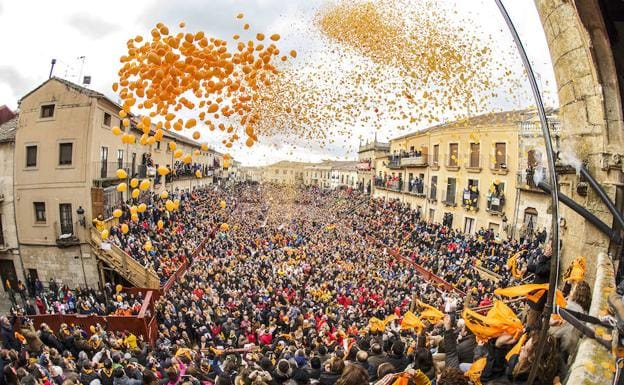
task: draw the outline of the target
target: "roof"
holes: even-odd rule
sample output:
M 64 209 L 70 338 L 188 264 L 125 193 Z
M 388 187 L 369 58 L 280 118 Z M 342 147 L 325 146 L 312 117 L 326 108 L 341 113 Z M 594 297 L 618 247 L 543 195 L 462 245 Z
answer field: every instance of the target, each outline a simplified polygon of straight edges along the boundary
M 301 162 L 287 161 L 283 160 L 285 161 L 280 161 L 276 163 L 265 166 L 268 167 L 279 167 L 283 168 L 296 167 L 303 167 L 311 165 L 313 165 L 313 163 Z
M 66 86 L 89 97 L 105 100 L 121 109 L 122 107 L 102 93 L 79 85 L 68 80 L 57 77 L 51 77 L 34 89 L 29 92 L 21 98 L 19 102 L 33 93 L 51 81 L 57 81 Z M 170 130 L 164 130 L 164 136 L 197 148 L 201 148 L 201 144 L 185 136 Z M 222 156 L 223 154 L 213 149 L 208 151 Z
M 98 98 L 98 99 L 102 98 L 108 100 L 109 102 L 119 106 L 118 103 L 111 100 L 101 93 L 87 88 L 79 85 L 68 80 L 57 77 L 51 77 L 29 92 L 20 99 L 19 104 L 24 99 L 32 94 L 38 90 L 49 82 L 53 81 L 57 81 L 68 87 L 85 95 L 91 97 Z
M 1 105 L 0 108 L 0 124 L 2 124 L 10 120 L 17 115 L 11 109 L 5 105 Z
M 14 142 L 18 123 L 19 116 L 17 115 L 5 123 L 0 125 L 0 143 L 5 143 Z
M 526 109 L 522 110 L 515 110 L 492 113 L 488 113 L 460 119 L 419 130 L 391 139 L 392 141 L 407 138 L 419 134 L 450 128 L 466 128 L 485 125 L 517 123 L 526 119 L 528 115 L 535 113 L 535 109 Z
M 361 163 L 358 161 L 335 161 L 333 167 L 331 167 L 338 170 L 349 171 L 356 171 L 357 169 L 357 164 Z
M 375 141 L 361 145 L 360 146 L 358 150 L 358 153 L 360 153 L 372 150 L 385 151 L 389 151 L 390 147 L 390 143 L 381 142 L 377 142 L 375 139 Z

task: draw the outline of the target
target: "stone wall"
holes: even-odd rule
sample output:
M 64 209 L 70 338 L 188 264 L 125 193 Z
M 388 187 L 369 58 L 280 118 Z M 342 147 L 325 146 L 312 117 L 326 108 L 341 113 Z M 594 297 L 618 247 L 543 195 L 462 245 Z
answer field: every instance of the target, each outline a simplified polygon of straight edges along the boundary
M 534 0 L 542 21 L 554 68 L 560 102 L 561 136 L 563 159 L 577 158 L 588 163 L 588 169 L 604 187 L 610 197 L 614 200 L 617 185 L 622 179 L 621 168 L 608 167 L 605 161 L 615 153 L 621 155 L 624 150 L 621 133 L 622 129 L 622 111 L 618 92 L 614 92 L 617 88 L 617 78 L 614 64 L 597 0 Z M 609 239 L 568 208 L 562 207 L 561 216 L 565 217 L 568 228 L 563 234 L 562 266 L 567 266 L 573 258 L 583 254 L 589 259 L 587 277 L 591 282 L 594 277 L 596 264 L 591 262 L 593 257 L 609 249 Z M 612 224 L 612 217 L 604 205 L 591 190 L 586 198 L 579 195 L 575 191 L 580 178 L 574 174 L 561 175 L 561 190 L 608 224 Z
M 567 384 L 610 384 L 613 380 L 615 368 L 615 360 L 613 355 L 606 349 L 591 338 L 585 338 L 581 340 L 578 348 L 576 358 L 570 368 Z M 607 313 L 609 308 L 607 300 L 609 295 L 615 290 L 614 268 L 611 260 L 605 253 L 601 253 L 596 259 L 597 263 L 597 271 L 595 283 L 592 293 L 592 303 L 589 314 L 593 316 L 599 317 Z M 604 338 L 610 334 L 605 328 L 592 326 L 595 331 Z
M 62 248 L 47 246 L 33 246 L 21 245 L 21 252 L 25 269 L 31 268 L 36 269 L 39 277 L 42 282 L 46 283 L 52 278 L 59 280 L 71 287 L 85 286 L 85 274 L 87 284 L 91 287 L 97 287 L 99 282 L 97 267 L 97 262 L 95 256 L 91 254 L 88 245 L 84 244 L 82 246 L 83 251 L 84 273 L 83 272 L 80 256 L 80 250 L 77 246 Z

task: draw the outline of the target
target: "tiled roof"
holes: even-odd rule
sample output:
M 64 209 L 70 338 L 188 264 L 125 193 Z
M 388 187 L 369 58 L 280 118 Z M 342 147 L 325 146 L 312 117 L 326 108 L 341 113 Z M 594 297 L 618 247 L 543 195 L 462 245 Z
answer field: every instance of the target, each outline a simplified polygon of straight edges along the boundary
M 15 116 L 15 117 L 1 125 L 0 126 L 0 143 L 14 142 L 17 128 L 19 114 Z

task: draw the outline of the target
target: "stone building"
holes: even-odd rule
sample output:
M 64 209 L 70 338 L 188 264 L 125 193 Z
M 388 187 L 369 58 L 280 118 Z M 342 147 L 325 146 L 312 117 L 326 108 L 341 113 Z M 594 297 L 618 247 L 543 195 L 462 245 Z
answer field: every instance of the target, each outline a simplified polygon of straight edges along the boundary
M 518 133 L 519 138 L 518 161 L 518 171 L 516 187 L 517 191 L 517 197 L 515 205 L 514 227 L 515 231 L 514 235 L 517 239 L 522 235 L 530 238 L 534 231 L 544 229 L 550 234 L 552 226 L 552 204 L 550 195 L 538 188 L 536 182 L 545 180 L 547 173 L 544 144 L 539 117 L 536 112 L 530 112 L 519 122 Z M 560 146 L 561 127 L 558 117 L 558 110 L 548 109 L 547 114 L 554 150 L 558 153 Z
M 527 111 L 508 111 L 500 113 L 487 114 L 440 125 L 391 139 L 389 155 L 377 158 L 375 168 L 375 196 L 401 200 L 420 212 L 423 218 L 471 233 L 481 228 L 488 228 L 505 238 L 512 235 L 518 167 L 518 123 Z
M 580 0 L 572 2 L 564 0 L 534 0 L 542 22 L 553 65 L 560 104 L 560 111 L 562 151 L 585 163 L 589 171 L 599 182 L 621 212 L 624 205 L 624 161 L 624 123 L 622 118 L 624 86 L 624 45 L 622 37 L 624 33 L 624 7 L 617 1 Z M 581 219 L 578 215 L 562 205 L 561 216 L 566 218 L 566 229 L 563 234 L 562 267 L 581 254 L 592 258 L 603 252 L 616 256 L 622 254 L 622 246 L 612 242 L 589 222 Z M 560 175 L 560 190 L 609 225 L 613 223 L 613 217 L 591 188 L 586 197 L 579 193 L 578 185 L 584 181 L 574 172 Z M 595 275 L 596 264 L 588 263 L 588 278 L 591 283 Z
M 331 181 L 330 188 L 336 189 L 337 188 L 346 188 L 357 189 L 358 174 L 357 166 L 359 163 L 359 161 L 335 161 L 332 166 L 331 175 Z
M 360 146 L 358 150 L 358 163 L 357 167 L 358 183 L 358 189 L 363 192 L 365 191 L 370 194 L 374 190 L 375 163 L 376 157 L 384 157 L 388 155 L 390 148 L 390 143 L 377 142 L 377 136 L 375 135 L 374 141 Z
M 14 197 L 13 192 L 15 135 L 17 127 L 17 117 L 14 117 L 0 125 L 0 278 L 2 281 L 2 290 L 6 290 L 6 282 L 9 281 L 12 287 L 16 287 L 18 279 L 25 280 L 24 275 L 29 273 L 23 270 L 23 266 L 21 262 L 16 232 Z
M 298 186 L 304 184 L 304 168 L 310 163 L 286 161 L 281 161 L 264 167 L 262 181 L 266 183 L 272 183 L 286 185 Z
M 94 257 L 89 242 L 91 220 L 100 215 L 105 219 L 110 217 L 114 207 L 129 196 L 131 187 L 124 193 L 117 192 L 116 187 L 120 182 L 129 182 L 131 178 L 150 181 L 153 191 L 187 189 L 210 183 L 221 174 L 223 155 L 211 150 L 205 150 L 199 143 L 173 132 L 166 131 L 162 140 L 150 145 L 141 144 L 142 138 L 133 143 L 124 144 L 112 131 L 114 127 L 123 127 L 119 113 L 121 107 L 100 93 L 59 78 L 51 78 L 20 99 L 20 109 L 15 138 L 14 184 L 18 239 L 24 268 L 32 276 L 47 282 L 50 278 L 59 279 L 71 286 L 92 286 L 99 281 L 98 267 L 104 268 Z M 174 153 L 169 147 L 169 142 L 175 142 L 177 149 L 194 159 L 187 165 L 174 157 Z M 138 139 L 144 132 L 138 128 L 139 117 L 129 115 L 130 124 L 125 132 L 135 134 Z M 158 165 L 166 165 L 174 170 L 166 179 L 156 173 Z M 117 169 L 124 169 L 129 176 L 121 181 L 117 175 Z M 202 172 L 202 178 L 195 177 L 196 169 Z

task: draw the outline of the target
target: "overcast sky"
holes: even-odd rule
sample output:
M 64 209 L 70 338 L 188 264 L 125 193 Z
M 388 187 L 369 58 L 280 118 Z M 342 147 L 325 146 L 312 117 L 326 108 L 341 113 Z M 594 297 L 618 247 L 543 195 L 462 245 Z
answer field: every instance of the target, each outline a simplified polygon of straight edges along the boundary
M 115 81 L 120 56 L 125 53 L 125 41 L 138 34 L 149 35 L 149 30 L 160 20 L 173 27 L 183 20 L 191 31 L 203 30 L 209 35 L 225 38 L 240 32 L 240 26 L 233 17 L 241 11 L 254 30 L 270 33 L 280 33 L 283 37 L 279 47 L 284 50 L 297 49 L 303 58 L 307 55 L 318 55 L 320 42 L 316 41 L 313 34 L 308 34 L 311 19 L 316 9 L 326 3 L 322 0 L 178 0 L 149 0 L 93 2 L 81 0 L 35 1 L 0 0 L 0 35 L 2 39 L 3 53 L 0 59 L 0 105 L 6 104 L 14 110 L 20 97 L 47 79 L 52 58 L 56 58 L 55 75 L 78 83 L 80 74 L 92 76 L 91 88 L 104 93 L 116 100 L 110 85 Z M 264 164 L 283 159 L 316 161 L 329 158 L 354 159 L 359 137 L 372 138 L 375 130 L 362 127 L 356 136 L 340 137 L 330 146 L 321 146 L 317 143 L 298 140 L 292 141 L 293 145 L 285 148 L 283 138 L 273 138 L 257 144 L 250 150 L 243 146 L 232 149 L 231 154 L 245 164 Z M 506 0 L 506 4 L 516 24 L 547 95 L 548 104 L 557 105 L 555 83 L 547 47 L 533 0 Z M 512 41 L 493 0 L 438 0 L 446 5 L 455 4 L 459 14 L 468 14 L 487 33 L 497 36 L 502 46 L 510 47 Z M 400 133 L 389 130 L 382 130 L 378 132 L 379 139 L 385 140 Z M 501 108 L 522 108 L 530 105 L 530 100 L 510 107 L 501 99 Z M 510 67 L 520 70 L 516 57 L 509 57 Z M 212 144 L 219 150 L 219 140 L 215 139 Z M 85 56 L 84 65 L 78 57 Z

